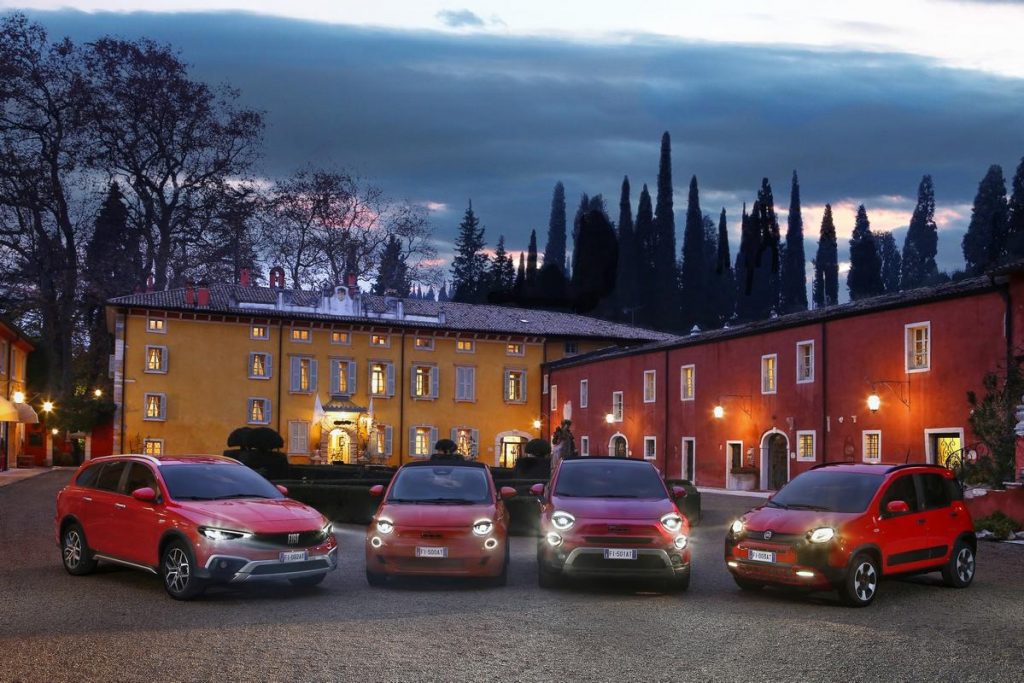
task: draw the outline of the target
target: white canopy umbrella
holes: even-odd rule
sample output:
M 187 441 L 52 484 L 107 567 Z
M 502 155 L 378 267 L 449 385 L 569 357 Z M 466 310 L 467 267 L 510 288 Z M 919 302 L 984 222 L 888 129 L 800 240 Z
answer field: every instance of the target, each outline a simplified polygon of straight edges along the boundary
M 16 405 L 6 398 L 0 397 L 0 422 L 17 422 L 21 421 L 18 409 Z
M 36 424 L 40 421 L 37 412 L 28 404 L 23 402 L 16 404 L 15 403 L 19 418 L 18 422 L 29 424 Z

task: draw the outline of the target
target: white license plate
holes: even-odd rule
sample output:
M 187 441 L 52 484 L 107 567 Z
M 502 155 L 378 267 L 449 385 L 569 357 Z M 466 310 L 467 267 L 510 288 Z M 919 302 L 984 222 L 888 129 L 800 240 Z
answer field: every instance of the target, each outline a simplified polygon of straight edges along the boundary
M 611 560 L 633 560 L 637 559 L 637 549 L 604 549 L 604 558 Z
M 446 558 L 449 550 L 445 547 L 416 547 L 415 552 L 416 557 L 429 558 Z
M 748 550 L 748 560 L 772 563 L 775 563 L 776 559 L 776 553 L 772 552 L 761 551 L 750 549 L 752 550 Z
M 279 557 L 281 562 L 292 562 L 307 561 L 307 551 L 303 550 L 298 551 L 287 551 L 281 552 Z

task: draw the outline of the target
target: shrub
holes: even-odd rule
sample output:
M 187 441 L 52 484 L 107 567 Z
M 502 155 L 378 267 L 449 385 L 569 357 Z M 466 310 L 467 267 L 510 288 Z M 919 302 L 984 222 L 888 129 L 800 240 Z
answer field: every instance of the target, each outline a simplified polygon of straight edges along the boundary
M 550 457 L 551 451 L 551 446 L 549 442 L 542 439 L 537 438 L 531 440 L 526 444 L 525 451 L 527 455 L 539 458 L 546 458 Z
M 230 448 L 249 448 L 249 438 L 252 428 L 248 427 L 242 427 L 232 431 L 227 440 L 227 446 Z
M 439 439 L 435 445 L 435 452 L 443 454 L 454 454 L 457 450 L 457 445 L 452 439 Z
M 975 531 L 987 530 L 993 533 L 995 537 L 1003 539 L 1012 538 L 1015 532 L 1021 530 L 1022 526 L 1020 523 L 1009 517 L 999 510 L 986 517 L 975 520 Z

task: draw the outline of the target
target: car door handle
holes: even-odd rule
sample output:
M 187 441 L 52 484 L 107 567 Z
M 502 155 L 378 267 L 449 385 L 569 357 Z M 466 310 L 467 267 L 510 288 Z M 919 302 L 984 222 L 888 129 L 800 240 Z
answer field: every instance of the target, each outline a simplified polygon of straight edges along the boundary
M 82 498 L 84 502 L 93 502 L 93 498 L 91 497 L 86 496 Z
M 951 512 L 950 515 L 952 518 L 956 518 L 958 516 L 958 512 L 954 511 L 955 512 Z
M 125 509 L 126 507 L 126 505 L 122 503 L 115 503 L 114 507 L 117 509 Z

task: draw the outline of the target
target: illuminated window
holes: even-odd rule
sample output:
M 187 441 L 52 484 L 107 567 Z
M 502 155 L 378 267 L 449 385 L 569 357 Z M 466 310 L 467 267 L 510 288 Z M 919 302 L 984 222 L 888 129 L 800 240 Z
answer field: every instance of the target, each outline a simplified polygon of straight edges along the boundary
M 378 347 L 389 347 L 390 343 L 390 339 L 388 335 L 373 334 L 370 338 L 370 345 Z
M 146 360 L 145 373 L 167 373 L 167 348 L 162 346 L 146 346 Z
M 305 343 L 311 343 L 311 330 L 307 328 L 292 328 L 290 334 L 290 338 L 292 342 Z
M 508 343 L 506 346 L 506 355 L 520 356 L 524 355 L 524 345 L 521 343 Z
M 249 378 L 254 379 L 268 379 L 271 375 L 270 370 L 271 366 L 269 353 L 249 353 Z
M 164 449 L 164 444 L 162 439 L 144 439 L 143 444 L 143 453 L 147 455 L 156 456 L 162 456 Z
M 693 401 L 695 398 L 695 365 L 686 365 L 681 367 L 680 372 L 680 381 L 681 385 L 680 397 L 682 401 Z
M 270 421 L 270 403 L 269 399 L 263 398 L 250 398 L 248 402 L 248 422 L 251 424 L 268 424 Z
M 881 441 L 882 435 L 880 430 L 864 430 L 862 434 L 863 460 L 870 463 L 879 463 L 881 460 Z
M 437 398 L 437 390 L 438 368 L 434 366 L 413 365 L 413 379 L 412 396 L 416 398 L 425 398 L 430 399 Z
M 549 390 L 550 396 L 550 410 L 554 412 L 558 409 L 558 400 L 557 385 L 551 385 Z
M 162 318 L 149 318 L 147 321 L 147 331 L 154 333 L 166 333 L 166 320 Z
M 624 396 L 622 391 L 617 391 L 612 393 L 612 414 L 614 422 L 622 422 L 624 413 Z
M 644 403 L 652 403 L 656 401 L 656 370 L 648 370 L 643 372 L 643 399 Z
M 452 430 L 452 439 L 456 444 L 456 449 L 459 454 L 468 457 L 475 457 L 478 453 L 478 431 L 470 428 L 457 428 Z
M 429 456 L 432 453 L 434 429 L 430 427 L 413 427 L 411 436 L 412 456 L 423 457 Z
M 433 338 L 425 337 L 416 337 L 414 340 L 414 348 L 418 350 L 434 350 L 434 342 Z
M 471 340 L 456 340 L 456 351 L 464 353 L 473 353 L 475 350 L 475 342 Z
M 351 343 L 351 337 L 349 332 L 345 331 L 331 331 L 331 343 L 338 345 L 347 345 Z
M 394 396 L 394 369 L 393 364 L 387 362 L 379 361 L 369 363 L 369 377 L 370 391 L 371 395 L 381 397 L 390 396 Z
M 313 391 L 317 384 L 317 360 L 306 357 L 290 357 L 290 379 L 289 390 L 294 393 L 309 393 Z
M 655 459 L 657 456 L 657 449 L 656 444 L 657 440 L 655 436 L 644 436 L 644 459 Z
M 355 393 L 356 387 L 356 365 L 355 361 L 344 359 L 330 359 L 330 393 L 333 395 L 340 395 L 347 396 Z
M 526 374 L 524 370 L 517 369 L 513 370 L 505 370 L 504 387 L 504 400 L 507 402 L 518 403 L 522 403 L 526 401 Z
M 263 325 L 252 325 L 250 331 L 250 338 L 256 340 L 265 340 L 269 338 L 269 331 L 267 326 Z
M 147 393 L 144 396 L 144 420 L 152 420 L 161 421 L 166 419 L 166 398 L 165 394 Z
M 589 393 L 589 381 L 585 379 L 580 381 L 580 391 L 579 404 L 580 408 L 584 408 L 588 407 Z
M 811 431 L 797 431 L 796 439 L 797 451 L 797 460 L 802 461 L 813 461 L 816 459 L 815 446 L 815 433 L 812 429 Z
M 457 401 L 471 401 L 475 400 L 475 367 L 465 366 L 456 366 L 456 386 L 455 397 Z
M 796 350 L 797 383 L 810 383 L 814 381 L 814 341 L 805 341 L 797 343 Z
M 777 365 L 777 354 L 771 354 L 762 356 L 761 363 L 761 394 L 774 394 L 777 390 L 777 377 L 776 373 Z
M 905 350 L 906 354 L 906 372 L 922 372 L 930 369 L 930 322 L 910 324 L 906 326 Z
M 375 439 L 376 437 L 376 449 L 378 454 L 388 456 L 392 456 L 393 432 L 391 425 L 382 425 L 378 424 L 376 427 Z

